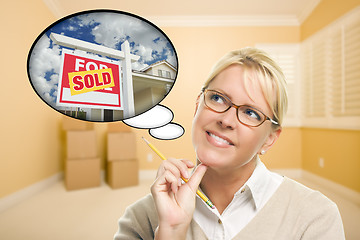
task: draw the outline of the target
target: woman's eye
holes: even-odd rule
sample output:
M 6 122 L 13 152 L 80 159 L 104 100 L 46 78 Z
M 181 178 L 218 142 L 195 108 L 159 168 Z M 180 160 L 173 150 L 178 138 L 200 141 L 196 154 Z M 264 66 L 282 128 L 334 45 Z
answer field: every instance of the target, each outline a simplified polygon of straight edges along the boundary
M 221 95 L 217 94 L 212 94 L 210 98 L 213 102 L 220 103 L 222 104 L 226 102 L 225 100 Z
M 245 114 L 251 118 L 255 119 L 260 121 L 261 119 L 260 115 L 254 110 L 252 109 L 246 109 L 244 112 Z

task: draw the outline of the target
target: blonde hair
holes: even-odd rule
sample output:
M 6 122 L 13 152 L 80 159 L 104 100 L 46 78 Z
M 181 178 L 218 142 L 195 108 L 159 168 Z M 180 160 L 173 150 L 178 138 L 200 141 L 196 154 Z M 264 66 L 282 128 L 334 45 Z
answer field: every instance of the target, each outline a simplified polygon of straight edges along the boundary
M 281 125 L 283 121 L 283 118 L 287 110 L 287 103 L 288 103 L 285 77 L 281 69 L 276 62 L 263 51 L 256 48 L 248 47 L 238 50 L 232 51 L 227 54 L 218 61 L 213 68 L 203 86 L 203 90 L 207 89 L 209 85 L 219 73 L 231 65 L 238 64 L 242 66 L 244 71 L 245 87 L 247 88 L 249 82 L 258 81 L 264 96 L 273 114 L 273 119 Z

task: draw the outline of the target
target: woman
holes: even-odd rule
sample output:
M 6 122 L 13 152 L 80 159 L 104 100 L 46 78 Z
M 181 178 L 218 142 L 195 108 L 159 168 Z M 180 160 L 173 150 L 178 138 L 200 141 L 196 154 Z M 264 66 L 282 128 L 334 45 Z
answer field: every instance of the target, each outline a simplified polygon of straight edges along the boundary
M 258 156 L 265 154 L 277 140 L 282 130 L 281 125 L 287 106 L 287 99 L 284 76 L 277 64 L 263 52 L 254 48 L 245 48 L 238 51 L 230 52 L 217 63 L 205 84 L 196 102 L 196 110 L 193 122 L 192 133 L 193 144 L 197 157 L 197 166 L 190 178 L 187 170 L 194 167 L 193 163 L 187 160 L 169 159 L 163 162 L 159 168 L 157 177 L 151 188 L 151 194 L 140 200 L 128 208 L 119 222 L 119 230 L 115 235 L 115 239 L 272 239 L 345 239 L 341 218 L 336 205 L 320 193 L 312 190 L 292 180 L 268 171 Z M 212 209 L 195 194 L 198 188 L 212 201 L 216 208 Z M 178 180 L 182 177 L 190 179 L 184 185 Z

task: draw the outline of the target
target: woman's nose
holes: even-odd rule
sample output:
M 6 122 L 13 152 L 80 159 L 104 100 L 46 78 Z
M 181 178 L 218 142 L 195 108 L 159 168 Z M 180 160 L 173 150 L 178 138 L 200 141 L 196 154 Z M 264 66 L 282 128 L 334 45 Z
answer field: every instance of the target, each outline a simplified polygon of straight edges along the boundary
M 220 114 L 219 115 L 219 120 L 218 122 L 221 127 L 230 129 L 234 129 L 236 126 L 238 122 L 237 115 L 237 109 L 233 107 L 232 107 L 225 112 Z

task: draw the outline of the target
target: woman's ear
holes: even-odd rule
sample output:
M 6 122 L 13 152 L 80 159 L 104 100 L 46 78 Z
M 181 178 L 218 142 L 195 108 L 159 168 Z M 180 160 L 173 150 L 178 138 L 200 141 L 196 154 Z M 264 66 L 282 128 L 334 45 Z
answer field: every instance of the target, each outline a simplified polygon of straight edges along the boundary
M 196 104 L 195 108 L 194 117 L 196 115 L 198 107 L 200 100 L 201 93 L 200 93 L 197 98 L 196 100 Z
M 271 148 L 279 137 L 282 131 L 282 129 L 280 126 L 279 128 L 271 132 L 266 140 L 264 144 L 260 150 L 259 154 L 263 155 L 264 154 Z

